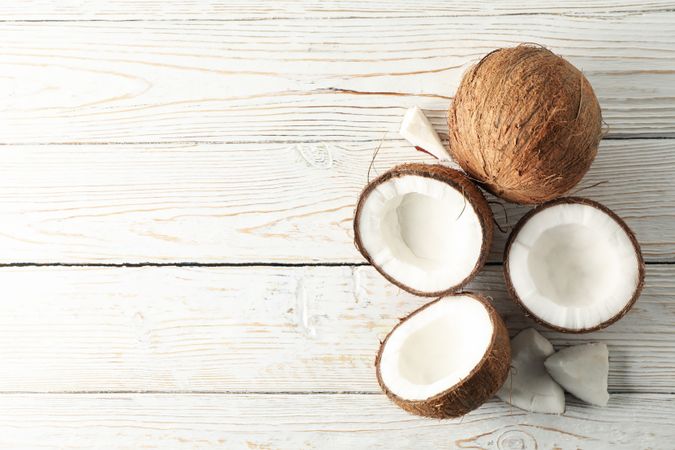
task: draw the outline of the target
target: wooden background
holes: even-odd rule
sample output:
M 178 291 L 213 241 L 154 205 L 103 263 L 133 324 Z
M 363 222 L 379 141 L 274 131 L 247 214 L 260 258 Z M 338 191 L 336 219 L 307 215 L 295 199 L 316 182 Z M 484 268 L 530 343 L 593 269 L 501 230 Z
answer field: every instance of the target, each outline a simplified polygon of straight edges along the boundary
M 0 3 L 0 332 L 0 448 L 209 448 L 296 449 L 304 448 L 649 449 L 675 449 L 675 27 L 675 3 L 666 1 L 508 1 L 498 2 L 398 0 L 383 2 L 217 1 L 21 1 Z M 378 342 L 401 316 L 426 302 L 392 287 L 364 263 L 352 244 L 351 221 L 356 198 L 365 181 L 375 147 L 383 145 L 373 166 L 377 174 L 403 161 L 432 161 L 401 140 L 396 131 L 407 106 L 423 107 L 442 136 L 446 136 L 445 111 L 464 70 L 490 50 L 521 42 L 541 42 L 583 69 L 598 94 L 609 129 L 597 159 L 581 187 L 608 182 L 582 191 L 618 212 L 638 234 L 648 265 L 646 290 L 630 314 L 605 331 L 578 336 L 544 332 L 558 346 L 591 341 L 604 341 L 610 346 L 610 404 L 600 409 L 569 398 L 564 416 L 529 414 L 494 400 L 460 420 L 438 421 L 412 417 L 392 406 L 378 390 L 372 365 Z M 490 264 L 470 287 L 491 295 L 513 333 L 530 325 L 506 298 L 499 259 L 505 236 L 498 234 Z M 510 224 L 528 209 L 508 205 Z M 495 206 L 496 220 L 506 224 L 504 210 Z

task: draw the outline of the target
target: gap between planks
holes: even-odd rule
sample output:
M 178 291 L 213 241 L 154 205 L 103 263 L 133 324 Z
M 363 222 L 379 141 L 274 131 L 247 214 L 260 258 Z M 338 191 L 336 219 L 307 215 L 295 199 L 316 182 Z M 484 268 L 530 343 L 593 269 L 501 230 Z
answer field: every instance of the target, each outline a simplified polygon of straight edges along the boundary
M 280 20 L 289 21 L 330 20 L 358 20 L 383 18 L 390 19 L 421 19 L 428 18 L 430 14 L 390 14 L 383 11 L 371 10 L 363 10 L 361 14 L 341 15 L 337 14 L 320 14 L 312 15 L 303 10 L 303 15 L 297 16 L 285 15 L 272 12 L 265 16 L 259 16 L 227 18 L 221 17 L 217 18 L 207 17 L 183 18 L 176 17 L 164 18 L 151 17 L 133 18 L 101 18 L 91 17 L 79 19 L 71 18 L 28 18 L 0 19 L 0 23 L 126 23 L 133 22 L 166 23 L 207 22 L 214 23 L 259 22 Z M 456 13 L 444 13 L 434 12 L 433 16 L 439 18 L 463 18 L 470 17 L 481 18 L 544 16 L 559 17 L 596 17 L 633 15 L 649 13 L 670 13 L 675 12 L 675 8 L 668 7 L 658 8 L 633 8 L 598 11 L 591 10 L 580 13 L 576 7 L 567 7 L 567 10 L 557 11 L 553 10 L 549 11 L 545 10 L 534 11 L 530 10 L 494 12 L 483 12 L 479 10 Z
M 249 262 L 233 263 L 223 262 L 217 263 L 181 262 L 149 262 L 127 263 L 88 263 L 84 262 L 80 263 L 76 262 L 72 263 L 59 263 L 16 262 L 12 263 L 0 263 L 0 268 L 17 267 L 83 267 L 106 268 L 131 268 L 154 267 L 202 267 L 206 268 L 213 267 L 308 267 L 365 267 L 372 265 L 365 262 L 358 263 L 340 262 L 308 262 L 290 263 L 268 262 Z M 644 261 L 647 266 L 675 265 L 675 261 Z M 498 267 L 504 264 L 501 262 L 489 261 L 484 264 L 485 267 Z
M 7 390 L 0 391 L 0 395 L 106 395 L 110 394 L 119 395 L 206 395 L 229 396 L 240 396 L 259 395 L 263 396 L 280 395 L 306 396 L 311 395 L 342 396 L 346 395 L 359 396 L 378 396 L 384 394 L 380 391 L 344 391 L 336 390 L 296 391 L 286 390 L 272 391 L 268 390 L 264 391 L 209 390 L 109 390 L 51 391 L 28 391 L 22 390 L 12 391 Z M 621 390 L 609 390 L 610 395 L 653 395 L 666 396 L 675 395 L 675 392 L 643 391 L 638 392 Z
M 253 140 L 193 140 L 144 141 L 79 141 L 47 142 L 0 142 L 0 146 L 106 146 L 113 145 L 122 146 L 127 145 L 131 146 L 146 145 L 154 146 L 157 145 L 233 145 L 256 144 L 311 144 L 334 143 L 344 143 L 345 139 L 293 139 L 277 140 L 273 139 Z M 602 141 L 643 140 L 675 140 L 675 135 L 667 134 L 641 134 L 615 134 L 604 137 Z M 380 139 L 369 138 L 348 140 L 349 143 L 397 142 L 402 139 L 388 132 L 389 137 L 386 136 Z M 443 143 L 447 145 L 447 140 L 442 139 Z

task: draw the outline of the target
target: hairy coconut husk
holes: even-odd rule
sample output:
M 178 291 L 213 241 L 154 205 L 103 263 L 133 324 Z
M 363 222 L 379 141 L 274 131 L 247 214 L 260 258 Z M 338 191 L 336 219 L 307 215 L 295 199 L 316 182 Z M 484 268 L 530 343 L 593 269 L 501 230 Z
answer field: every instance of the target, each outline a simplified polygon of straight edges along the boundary
M 449 151 L 458 164 L 471 176 L 480 181 L 488 191 L 506 200 L 518 203 L 535 204 L 556 198 L 568 191 L 580 181 L 594 160 L 602 133 L 601 109 L 591 86 L 585 76 L 569 62 L 541 46 L 521 45 L 514 48 L 499 49 L 487 55 L 464 75 L 448 113 L 449 135 Z
M 520 219 L 510 234 L 505 247 L 503 259 L 503 268 L 506 287 L 510 296 L 526 315 L 536 322 L 551 329 L 564 333 L 586 333 L 601 330 L 616 322 L 628 313 L 639 297 L 644 286 L 645 276 L 645 265 L 640 246 L 634 233 L 626 223 L 614 212 L 602 204 L 586 198 L 576 197 L 563 197 L 543 204 L 531 210 Z M 527 308 L 518 295 L 512 283 L 510 274 L 509 255 L 512 245 L 520 231 L 532 217 L 543 210 L 561 204 L 582 204 L 599 209 L 615 220 L 626 233 L 634 247 L 638 262 L 638 283 L 632 296 L 621 311 L 611 318 L 593 327 L 581 329 L 571 329 L 552 324 L 540 318 Z
M 416 163 L 409 163 L 397 166 L 383 174 L 369 183 L 360 194 L 353 223 L 353 227 L 356 247 L 368 262 L 383 276 L 389 281 L 402 289 L 419 296 L 438 297 L 458 290 L 474 278 L 484 265 L 489 255 L 493 237 L 493 215 L 490 207 L 479 188 L 465 175 L 457 170 L 445 166 Z M 405 176 L 408 175 L 415 175 L 434 179 L 448 184 L 462 192 L 468 204 L 472 205 L 477 214 L 482 228 L 483 240 L 479 258 L 470 274 L 460 283 L 446 290 L 435 292 L 425 292 L 417 290 L 402 283 L 392 277 L 373 261 L 371 257 L 364 248 L 359 230 L 359 223 L 363 204 L 370 193 L 381 183 L 397 177 Z
M 452 388 L 427 399 L 411 401 L 399 397 L 390 391 L 383 382 L 380 372 L 380 360 L 388 339 L 402 323 L 441 299 L 428 303 L 401 320 L 390 332 L 380 346 L 375 363 L 378 382 L 382 390 L 396 405 L 413 414 L 440 419 L 459 417 L 477 408 L 494 396 L 504 383 L 510 370 L 511 355 L 508 331 L 501 317 L 484 296 L 469 292 L 455 294 L 470 296 L 483 303 L 488 312 L 493 325 L 493 334 L 491 342 L 481 360 L 469 374 L 466 378 Z

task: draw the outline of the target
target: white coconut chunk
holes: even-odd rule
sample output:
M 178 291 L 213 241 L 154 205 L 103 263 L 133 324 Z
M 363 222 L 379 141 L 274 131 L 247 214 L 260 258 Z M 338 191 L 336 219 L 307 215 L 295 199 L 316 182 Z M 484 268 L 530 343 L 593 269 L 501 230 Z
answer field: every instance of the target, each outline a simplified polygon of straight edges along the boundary
M 532 412 L 555 414 L 562 414 L 565 409 L 564 391 L 553 379 L 546 370 L 544 364 L 545 359 L 554 353 L 554 349 L 550 342 L 535 330 L 531 328 L 522 331 L 511 340 L 512 368 L 505 383 L 496 394 L 500 399 L 517 407 Z
M 463 282 L 472 272 L 480 257 L 483 243 L 483 231 L 477 212 L 459 190 L 449 184 L 432 178 L 414 175 L 405 175 L 382 182 L 366 197 L 358 227 L 361 240 L 374 265 L 401 284 L 420 292 L 441 292 Z
M 494 330 L 488 311 L 482 303 L 468 295 L 456 295 L 444 298 L 419 311 L 400 324 L 388 338 L 381 355 L 379 369 L 382 382 L 395 395 L 404 400 L 425 400 L 452 388 L 469 375 L 474 368 L 481 362 L 491 343 Z
M 614 217 L 598 207 L 583 203 L 563 202 L 542 209 L 531 216 L 517 233 L 510 245 L 507 256 L 508 274 L 513 290 L 524 307 L 540 320 L 554 327 L 572 331 L 593 329 L 619 316 L 632 301 L 641 282 L 640 261 L 639 251 L 626 230 Z
M 399 133 L 414 146 L 419 147 L 436 157 L 437 159 L 445 161 L 450 159 L 449 154 L 446 148 L 442 143 L 438 135 L 427 118 L 419 107 L 415 106 L 408 109 L 403 119 Z
M 583 401 L 598 406 L 606 406 L 609 399 L 608 388 L 608 376 L 609 366 L 607 346 L 601 342 L 567 347 L 548 357 L 545 362 L 545 366 L 548 372 L 564 389 Z

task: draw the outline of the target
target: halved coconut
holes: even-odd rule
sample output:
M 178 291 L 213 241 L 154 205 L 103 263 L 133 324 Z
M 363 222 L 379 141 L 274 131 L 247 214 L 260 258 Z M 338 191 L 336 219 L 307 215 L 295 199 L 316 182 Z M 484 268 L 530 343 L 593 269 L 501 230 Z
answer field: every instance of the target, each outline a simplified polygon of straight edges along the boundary
M 492 214 L 489 206 L 478 188 L 464 175 L 456 170 L 441 165 L 405 164 L 388 171 L 367 185 L 359 199 L 354 220 L 355 244 L 362 254 L 387 280 L 412 293 L 424 296 L 440 296 L 457 290 L 475 276 L 484 263 L 489 253 L 493 232 Z
M 519 221 L 508 240 L 504 258 L 505 279 L 510 294 L 535 320 L 558 331 L 579 333 L 593 331 L 606 327 L 625 315 L 637 299 L 644 284 L 644 264 L 638 243 L 633 233 L 619 217 L 606 207 L 588 199 L 569 197 L 548 202 L 532 210 Z
M 484 297 L 471 293 L 460 293 L 439 299 L 425 305 L 402 320 L 389 334 L 381 345 L 375 362 L 378 381 L 382 389 L 391 400 L 406 411 L 419 415 L 437 418 L 448 418 L 461 416 L 478 407 L 494 395 L 506 379 L 510 364 L 510 348 L 507 330 L 500 316 Z

